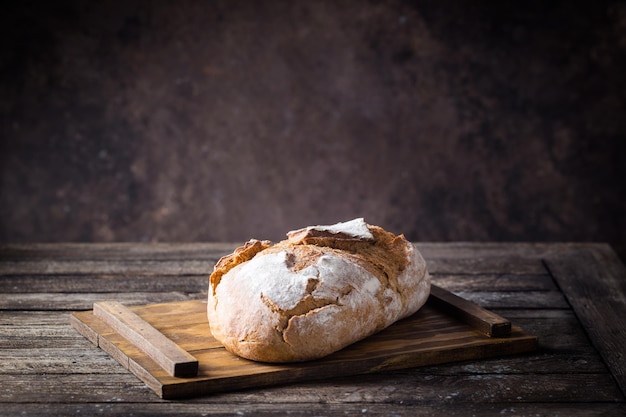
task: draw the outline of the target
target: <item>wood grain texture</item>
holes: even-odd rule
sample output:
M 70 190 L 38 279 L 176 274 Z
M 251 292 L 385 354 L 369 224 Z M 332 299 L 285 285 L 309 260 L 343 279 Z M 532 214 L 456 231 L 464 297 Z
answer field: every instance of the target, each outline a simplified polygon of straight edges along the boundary
M 481 274 L 477 275 L 459 274 L 440 274 L 432 275 L 432 282 L 437 285 L 454 292 L 465 291 L 474 291 L 478 288 L 488 289 L 493 292 L 534 291 L 556 291 L 558 290 L 552 278 L 547 272 L 543 274 L 516 275 L 512 274 Z
M 588 344 L 588 339 L 571 311 L 563 310 L 504 310 L 502 315 L 509 317 L 530 333 L 539 336 L 539 346 L 537 352 L 518 356 L 502 357 L 497 360 L 487 360 L 418 368 L 414 371 L 430 372 L 439 375 L 502 373 L 505 369 L 507 374 L 527 374 L 530 368 L 535 373 L 558 373 L 562 372 L 591 373 L 599 373 L 606 372 L 606 367 L 595 349 Z M 32 325 L 0 325 L 0 373 L 49 373 L 63 374 L 69 371 L 79 374 L 87 374 L 92 372 L 115 373 L 127 372 L 104 351 L 94 350 L 92 344 L 67 324 L 70 315 L 64 314 L 58 317 L 65 319 L 65 324 L 43 325 L 36 319 Z M 21 313 L 15 312 L 10 314 L 6 313 L 7 318 L 14 318 L 9 323 L 18 320 Z M 160 306 L 166 306 L 171 303 L 165 303 Z
M 398 322 L 379 333 L 323 359 L 295 364 L 264 364 L 237 357 L 228 352 L 211 336 L 206 316 L 206 302 L 193 301 L 133 307 L 133 311 L 145 319 L 153 333 L 138 338 L 126 327 L 107 320 L 113 312 L 114 316 L 124 315 L 119 305 L 95 303 L 93 312 L 75 313 L 72 322 L 75 328 L 93 342 L 93 332 L 97 333 L 96 344 L 115 358 L 152 388 L 159 396 L 169 399 L 250 387 L 317 379 L 327 376 L 350 375 L 526 352 L 536 349 L 536 337 L 525 334 L 518 326 L 512 330 L 509 322 L 506 334 L 490 338 L 475 330 L 474 324 L 490 326 L 497 317 L 441 289 L 437 289 L 438 298 L 434 306 L 427 305 L 411 317 Z M 198 378 L 174 379 L 167 363 L 162 363 L 160 354 L 168 351 L 166 341 L 169 336 L 185 351 L 192 353 L 199 363 Z M 459 321 L 449 315 L 450 309 L 463 313 L 464 320 Z M 141 328 L 141 323 L 133 324 L 133 317 L 129 313 L 125 323 L 132 328 Z M 107 308 L 110 314 L 102 314 L 100 306 Z M 159 330 L 164 341 L 159 342 Z
M 85 274 L 44 274 L 4 275 L 0 283 L 0 293 L 11 294 L 23 293 L 26 288 L 31 293 L 37 292 L 44 293 L 92 293 L 99 288 L 123 288 L 128 292 L 178 292 L 195 293 L 206 292 L 208 285 L 208 275 L 179 275 L 175 276 L 157 275 L 148 276 L 139 274 L 108 274 L 89 273 Z
M 209 268 L 217 257 L 229 253 L 237 244 L 36 244 L 0 245 L 0 264 L 10 260 L 13 273 L 0 273 L 0 415 L 96 415 L 184 416 L 195 415 L 299 415 L 303 416 L 376 415 L 424 416 L 507 415 L 552 415 L 591 416 L 624 414 L 626 400 L 612 372 L 621 365 L 603 357 L 607 352 L 594 345 L 596 331 L 602 341 L 604 315 L 621 317 L 626 315 L 618 304 L 614 313 L 594 305 L 600 321 L 593 321 L 595 329 L 583 324 L 566 294 L 573 289 L 559 283 L 550 260 L 558 257 L 565 267 L 571 262 L 569 255 L 582 249 L 591 255 L 599 272 L 585 275 L 595 286 L 609 286 L 603 275 L 624 281 L 623 266 L 606 244 L 488 243 L 417 243 L 433 275 L 433 282 L 497 314 L 539 338 L 537 350 L 527 353 L 333 378 L 322 375 L 319 380 L 225 392 L 174 402 L 164 401 L 127 369 L 138 369 L 138 360 L 121 364 L 109 354 L 96 347 L 68 324 L 74 311 L 91 309 L 94 302 L 109 299 L 121 300 L 132 309 L 150 304 L 150 311 L 136 311 L 140 317 L 160 317 L 152 324 L 165 334 L 175 328 L 167 323 L 177 311 L 168 307 L 173 302 L 205 299 L 204 274 L 193 274 L 194 262 L 208 262 Z M 187 324 L 200 336 L 202 314 L 186 310 Z M 48 261 L 62 261 L 67 270 L 83 270 L 79 273 L 55 273 L 42 267 Z M 111 264 L 107 272 L 90 271 L 85 264 L 74 269 L 68 262 L 96 261 L 95 265 Z M 183 272 L 179 274 L 161 274 L 158 270 L 161 261 Z M 188 339 L 189 346 L 200 346 L 207 341 L 199 337 Z M 603 289 L 589 289 L 610 294 L 615 286 Z M 612 335 L 624 346 L 623 334 Z M 185 261 L 193 261 L 187 270 Z
M 577 316 L 589 334 L 592 342 L 607 362 L 622 391 L 626 396 L 626 346 L 623 339 L 626 334 L 626 281 L 626 270 L 619 261 L 612 262 L 610 267 L 603 267 L 592 252 L 580 250 L 548 259 L 547 264 L 553 276 L 563 291 Z
M 490 337 L 506 337 L 510 335 L 511 331 L 511 323 L 507 320 L 460 297 L 433 284 L 431 287 L 430 303 L 456 317 Z
M 204 298 L 204 294 L 185 294 L 178 292 L 104 292 L 80 293 L 14 293 L 0 298 L 0 309 L 29 311 L 36 310 L 40 311 L 44 310 L 55 311 L 62 310 L 69 311 L 84 310 L 91 309 L 94 302 L 101 301 L 104 299 L 115 299 L 127 305 L 131 305 L 144 304 L 153 302 L 174 301 Z
M 0 265 L 0 274 L 7 275 L 31 274 L 29 275 L 42 274 L 113 274 L 130 276 L 131 275 L 167 275 L 176 276 L 185 274 L 189 275 L 210 274 L 215 262 L 211 260 L 188 260 L 184 261 L 174 260 L 126 260 L 122 259 L 116 260 L 91 260 L 55 259 L 52 260 L 3 261 Z
M 275 403 L 269 400 L 265 402 L 221 402 L 208 404 L 189 402 L 167 402 L 154 404 L 148 403 L 135 404 L 131 415 L 140 417 L 169 416 L 275 416 L 317 417 L 322 416 L 364 415 L 369 416 L 428 417 L 443 416 L 458 417 L 477 416 L 486 417 L 507 415 L 522 416 L 576 416 L 595 417 L 618 416 L 623 414 L 624 408 L 622 404 L 601 402 L 587 403 L 556 404 L 552 402 L 518 402 L 486 403 L 453 401 L 458 396 L 446 395 L 444 401 L 436 400 L 432 403 L 409 401 L 398 404 L 394 402 L 384 403 L 355 402 L 343 403 L 330 403 L 326 402 L 302 403 L 298 406 L 290 403 Z M 112 417 L 129 417 L 128 403 L 109 402 L 78 404 L 56 403 L 49 404 L 31 403 L 6 404 L 3 409 L 7 415 L 25 415 L 33 417 L 62 416 L 104 415 Z
M 0 243 L 0 260 L 7 261 L 48 260 L 52 259 L 61 260 L 102 260 L 155 260 L 168 261 L 207 260 L 215 262 L 221 257 L 233 251 L 240 243 L 219 243 L 215 242 L 201 243 L 126 243 L 122 242 L 104 243 L 91 243 L 87 245 L 80 243 L 33 243 Z
M 294 411 L 316 404 L 360 405 L 364 407 L 377 404 L 393 404 L 399 408 L 404 405 L 437 404 L 444 413 L 448 405 L 494 404 L 555 403 L 574 405 L 584 403 L 620 403 L 624 407 L 624 398 L 611 376 L 605 373 L 589 374 L 560 373 L 555 375 L 543 374 L 530 377 L 526 374 L 515 375 L 491 374 L 476 376 L 471 374 L 449 375 L 436 375 L 425 373 L 391 372 L 334 379 L 267 387 L 260 387 L 185 400 L 184 403 L 197 403 L 207 408 L 221 404 L 234 406 L 246 404 L 255 405 L 290 405 Z M 7 403 L 64 404 L 70 400 L 74 404 L 84 404 L 102 402 L 126 403 L 127 410 L 131 411 L 150 403 L 162 404 L 167 401 L 157 397 L 145 384 L 129 372 L 120 375 L 98 374 L 88 376 L 80 374 L 50 375 L 8 375 L 0 381 L 0 407 Z M 37 387 L 38 395 L 32 394 L 33 386 Z
M 118 302 L 110 301 L 94 303 L 93 314 L 134 345 L 147 355 L 172 376 L 181 378 L 196 376 L 198 369 L 198 361 L 194 357 L 129 309 Z

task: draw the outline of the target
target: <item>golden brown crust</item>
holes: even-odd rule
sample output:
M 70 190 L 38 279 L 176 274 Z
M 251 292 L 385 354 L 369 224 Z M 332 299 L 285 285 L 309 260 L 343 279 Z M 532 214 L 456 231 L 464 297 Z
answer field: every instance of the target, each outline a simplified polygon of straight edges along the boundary
M 210 286 L 213 292 L 220 281 L 222 276 L 235 266 L 251 259 L 259 252 L 271 246 L 271 242 L 267 240 L 261 241 L 252 238 L 241 247 L 236 248 L 234 252 L 219 259 L 214 268 L 213 272 L 210 276 Z
M 229 351 L 249 359 L 272 362 L 300 361 L 321 357 L 385 328 L 395 321 L 415 312 L 427 299 L 430 286 L 430 280 L 423 258 L 402 235 L 396 235 L 376 226 L 366 225 L 361 218 L 347 224 L 307 228 L 288 234 L 288 238 L 274 245 L 267 241 L 252 240 L 218 262 L 212 275 L 208 309 L 209 320 L 213 334 Z
M 238 247 L 233 254 L 221 258 L 216 265 L 211 277 L 212 286 L 215 287 L 221 276 L 237 265 L 252 259 L 258 252 L 275 253 L 289 248 L 297 255 L 292 258 L 298 262 L 291 267 L 296 271 L 302 269 L 314 263 L 319 257 L 330 249 L 351 257 L 354 261 L 380 278 L 386 280 L 395 278 L 406 266 L 408 262 L 407 254 L 409 242 L 401 235 L 395 235 L 377 226 L 368 226 L 374 237 L 373 241 L 333 235 L 329 233 L 311 231 L 300 232 L 274 245 L 268 241 L 250 240 L 242 247 Z

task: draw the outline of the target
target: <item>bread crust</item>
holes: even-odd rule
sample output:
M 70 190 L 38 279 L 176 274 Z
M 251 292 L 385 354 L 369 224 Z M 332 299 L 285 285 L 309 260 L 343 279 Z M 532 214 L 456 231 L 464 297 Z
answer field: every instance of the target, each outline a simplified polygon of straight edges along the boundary
M 425 303 L 430 291 L 430 278 L 422 255 L 401 235 L 397 236 L 376 226 L 367 225 L 361 218 L 331 226 L 315 226 L 288 233 L 288 239 L 273 245 L 266 241 L 251 240 L 232 254 L 219 260 L 211 276 L 207 311 L 212 334 L 231 352 L 248 359 L 266 362 L 288 362 L 310 360 L 325 356 L 381 330 L 395 322 L 414 313 Z

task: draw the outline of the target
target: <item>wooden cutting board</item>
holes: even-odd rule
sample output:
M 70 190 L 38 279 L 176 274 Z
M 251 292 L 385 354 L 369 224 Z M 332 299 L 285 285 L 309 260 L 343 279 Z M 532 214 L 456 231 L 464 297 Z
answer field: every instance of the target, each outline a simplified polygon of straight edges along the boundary
M 230 353 L 211 335 L 206 315 L 207 301 L 199 300 L 137 306 L 126 308 L 115 303 L 96 303 L 93 310 L 75 313 L 71 317 L 72 326 L 85 337 L 111 355 L 164 399 L 173 399 L 247 388 L 413 367 L 526 352 L 536 349 L 537 338 L 512 325 L 505 319 L 434 285 L 426 305 L 415 314 L 394 324 L 388 328 L 323 359 L 293 364 L 266 364 L 240 358 Z M 197 360 L 196 364 L 182 363 L 187 376 L 177 377 L 174 368 L 178 357 L 183 361 L 190 355 Z

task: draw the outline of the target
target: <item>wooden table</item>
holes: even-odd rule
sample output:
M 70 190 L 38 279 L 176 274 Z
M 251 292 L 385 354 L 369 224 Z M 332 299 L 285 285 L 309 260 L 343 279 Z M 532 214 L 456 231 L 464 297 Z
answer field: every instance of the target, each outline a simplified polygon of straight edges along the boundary
M 92 344 L 69 325 L 72 312 L 91 309 L 94 302 L 112 298 L 128 305 L 200 299 L 206 296 L 208 274 L 219 257 L 232 251 L 237 244 L 197 243 L 182 244 L 0 244 L 0 415 L 217 415 L 409 415 L 626 415 L 626 270 L 611 248 L 604 244 L 557 244 L 429 243 L 415 244 L 427 261 L 435 283 L 506 318 L 540 339 L 537 352 L 473 361 L 251 389 L 174 401 L 163 400 L 109 355 Z

